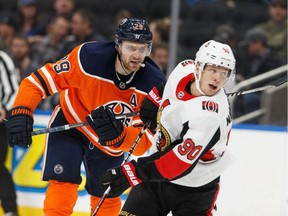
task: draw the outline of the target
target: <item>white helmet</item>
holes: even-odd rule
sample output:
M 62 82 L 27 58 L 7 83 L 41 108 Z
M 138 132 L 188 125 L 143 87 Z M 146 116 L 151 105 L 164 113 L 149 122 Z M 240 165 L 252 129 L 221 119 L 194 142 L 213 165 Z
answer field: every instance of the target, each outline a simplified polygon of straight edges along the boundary
M 235 67 L 236 60 L 235 59 L 232 51 L 229 45 L 214 41 L 215 40 L 210 40 L 201 46 L 196 54 L 196 57 L 195 62 L 200 64 L 199 65 L 203 71 L 205 64 L 212 64 L 230 69 L 232 71 L 234 71 Z
M 196 85 L 199 91 L 203 94 L 205 94 L 201 91 L 199 83 L 201 78 L 201 74 L 206 64 L 211 64 L 224 67 L 230 69 L 229 79 L 234 79 L 235 75 L 235 67 L 236 61 L 234 57 L 233 53 L 229 45 L 214 41 L 215 40 L 210 40 L 206 42 L 201 46 L 196 54 L 195 62 L 199 64 L 200 68 L 200 72 L 198 78 L 195 72 Z

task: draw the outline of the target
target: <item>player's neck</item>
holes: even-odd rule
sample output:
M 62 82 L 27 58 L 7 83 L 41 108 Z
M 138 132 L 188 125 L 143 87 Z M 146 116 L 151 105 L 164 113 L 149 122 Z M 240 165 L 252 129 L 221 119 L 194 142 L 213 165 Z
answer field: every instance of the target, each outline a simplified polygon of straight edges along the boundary
M 194 96 L 202 96 L 202 95 L 201 91 L 200 93 L 196 86 L 196 82 L 194 81 L 193 81 L 190 86 L 190 93 Z

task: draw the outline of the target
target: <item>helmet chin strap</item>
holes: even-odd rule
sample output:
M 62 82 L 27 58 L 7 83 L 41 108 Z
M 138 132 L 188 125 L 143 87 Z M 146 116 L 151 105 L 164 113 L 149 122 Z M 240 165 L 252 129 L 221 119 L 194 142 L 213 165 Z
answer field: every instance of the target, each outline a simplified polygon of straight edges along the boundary
M 201 75 L 203 71 L 203 68 L 205 67 L 201 67 L 201 68 L 198 68 L 199 72 L 198 75 L 199 73 L 199 77 L 198 77 L 195 69 L 194 74 L 196 85 L 197 90 L 203 95 L 206 95 L 201 89 L 200 85 Z M 198 66 L 200 67 L 200 65 Z
M 128 75 L 130 74 L 126 71 L 120 56 L 120 53 L 117 54 L 118 59 L 120 62 L 120 64 L 124 72 Z M 133 72 L 132 71 L 132 73 L 133 73 Z

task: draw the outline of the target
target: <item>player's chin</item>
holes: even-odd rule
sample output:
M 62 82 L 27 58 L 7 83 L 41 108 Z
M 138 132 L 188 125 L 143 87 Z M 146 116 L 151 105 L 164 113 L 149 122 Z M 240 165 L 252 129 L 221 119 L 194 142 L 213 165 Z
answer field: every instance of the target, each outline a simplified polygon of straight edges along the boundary
M 204 92 L 205 95 L 209 96 L 213 96 L 218 93 L 219 89 L 220 88 L 215 88 L 217 89 L 209 89 L 205 91 Z
M 136 71 L 140 69 L 140 64 L 138 63 L 131 63 L 129 64 L 130 68 L 128 68 L 132 71 Z

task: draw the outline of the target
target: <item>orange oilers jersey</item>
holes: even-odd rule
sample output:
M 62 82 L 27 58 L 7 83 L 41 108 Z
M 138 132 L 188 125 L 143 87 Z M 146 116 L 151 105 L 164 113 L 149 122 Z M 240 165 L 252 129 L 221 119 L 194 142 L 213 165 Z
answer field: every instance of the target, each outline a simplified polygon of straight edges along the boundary
M 117 77 L 115 69 L 115 62 L 117 57 L 117 53 L 114 42 L 89 42 L 76 47 L 73 51 L 63 58 L 55 63 L 48 63 L 25 79 L 22 82 L 15 101 L 14 106 L 28 106 L 33 112 L 40 101 L 60 91 L 60 105 L 67 120 L 71 124 L 86 121 L 86 117 L 94 109 L 102 105 L 109 106 L 113 110 L 116 115 L 121 114 L 138 111 L 140 103 L 148 92 L 155 86 L 161 82 L 165 82 L 165 78 L 162 72 L 156 64 L 147 56 L 144 62 L 145 66 L 140 68 L 133 76 L 125 76 Z M 123 153 L 122 150 L 128 151 L 138 135 L 140 129 L 132 126 L 140 121 L 138 116 L 128 119 L 124 119 L 125 123 L 128 127 L 126 136 L 123 144 L 119 148 L 109 147 L 104 147 L 99 144 L 97 136 L 90 126 L 85 126 L 77 129 L 81 131 L 93 144 L 103 151 L 110 155 L 118 156 Z M 135 155 L 143 154 L 151 145 L 151 135 L 146 131 L 134 152 Z

